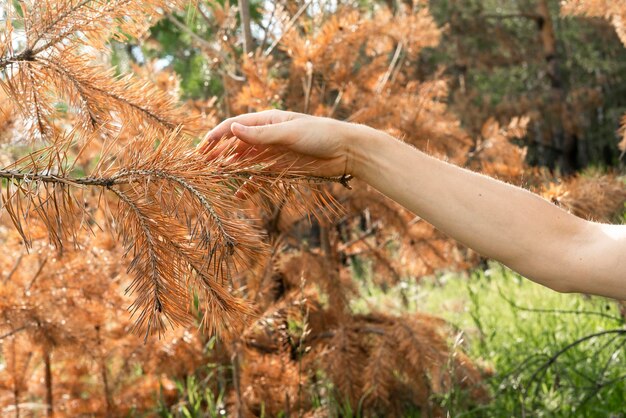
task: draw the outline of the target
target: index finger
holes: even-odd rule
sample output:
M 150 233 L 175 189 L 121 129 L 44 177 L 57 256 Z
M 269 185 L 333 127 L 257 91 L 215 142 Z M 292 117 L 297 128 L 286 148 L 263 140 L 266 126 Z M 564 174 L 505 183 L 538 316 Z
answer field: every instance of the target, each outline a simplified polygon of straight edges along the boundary
M 277 123 L 282 121 L 290 117 L 290 112 L 281 112 L 277 110 L 268 110 L 260 112 L 244 114 L 226 119 L 220 123 L 206 134 L 197 147 L 200 152 L 204 152 L 209 147 L 212 142 L 220 140 L 224 138 L 229 138 L 234 136 L 231 131 L 232 124 L 236 122 L 246 126 L 254 126 Z

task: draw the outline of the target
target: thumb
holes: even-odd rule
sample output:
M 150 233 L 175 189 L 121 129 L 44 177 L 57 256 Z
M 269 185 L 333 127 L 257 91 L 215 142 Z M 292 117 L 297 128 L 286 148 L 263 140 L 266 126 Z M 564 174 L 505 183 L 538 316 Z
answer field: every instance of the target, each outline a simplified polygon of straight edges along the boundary
M 288 141 L 290 130 L 286 121 L 281 123 L 268 125 L 254 126 L 246 126 L 239 123 L 233 123 L 231 126 L 231 131 L 236 137 L 245 142 L 252 145 L 276 145 L 280 144 L 285 145 Z

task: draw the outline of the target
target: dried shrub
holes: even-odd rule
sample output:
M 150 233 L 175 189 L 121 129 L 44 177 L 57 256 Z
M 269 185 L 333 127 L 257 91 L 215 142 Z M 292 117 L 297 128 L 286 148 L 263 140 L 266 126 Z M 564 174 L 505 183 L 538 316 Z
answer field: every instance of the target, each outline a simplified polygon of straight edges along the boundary
M 624 212 L 626 201 L 626 187 L 624 179 L 611 174 L 605 175 L 596 173 L 588 176 L 578 175 L 546 186 L 542 193 L 544 197 L 548 199 L 581 218 L 608 223 L 615 221 Z

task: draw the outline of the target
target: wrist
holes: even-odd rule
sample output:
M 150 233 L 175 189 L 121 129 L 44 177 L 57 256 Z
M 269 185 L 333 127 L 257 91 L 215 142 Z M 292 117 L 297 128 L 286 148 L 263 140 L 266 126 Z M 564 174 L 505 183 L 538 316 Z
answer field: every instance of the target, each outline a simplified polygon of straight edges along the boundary
M 344 150 L 346 157 L 346 172 L 358 178 L 367 180 L 367 173 L 371 171 L 372 164 L 377 151 L 381 149 L 382 143 L 385 139 L 389 140 L 388 135 L 369 126 L 352 123 L 342 122 L 342 139 Z

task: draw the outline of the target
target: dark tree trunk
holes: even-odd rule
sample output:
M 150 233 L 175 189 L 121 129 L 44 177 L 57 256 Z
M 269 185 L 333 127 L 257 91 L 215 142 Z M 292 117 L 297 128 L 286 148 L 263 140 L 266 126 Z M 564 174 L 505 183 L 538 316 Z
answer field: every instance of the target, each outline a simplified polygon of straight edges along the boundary
M 546 64 L 546 70 L 550 83 L 549 105 L 554 111 L 553 119 L 548 121 L 551 125 L 552 141 L 551 148 L 559 151 L 555 162 L 553 157 L 541 156 L 542 162 L 549 166 L 557 165 L 565 174 L 575 171 L 577 167 L 577 137 L 565 129 L 567 120 L 566 94 L 560 66 L 560 59 L 558 55 L 556 34 L 552 17 L 549 9 L 548 0 L 538 0 L 537 7 L 537 13 L 539 17 L 537 21 L 543 53 Z
M 54 417 L 53 399 L 52 384 L 51 361 L 51 357 L 50 353 L 49 348 L 44 348 L 45 379 L 46 394 L 47 414 L 48 417 Z

